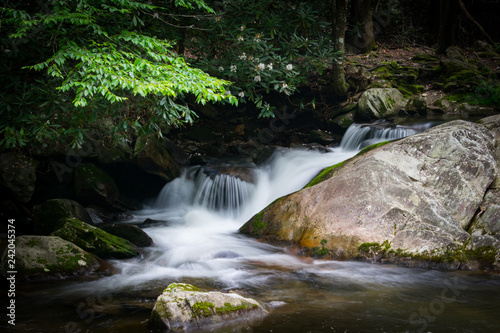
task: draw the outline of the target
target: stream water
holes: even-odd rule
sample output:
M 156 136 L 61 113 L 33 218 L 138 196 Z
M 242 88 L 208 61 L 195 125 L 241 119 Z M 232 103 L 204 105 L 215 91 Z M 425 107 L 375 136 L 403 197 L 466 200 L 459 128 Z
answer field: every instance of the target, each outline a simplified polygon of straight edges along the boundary
M 150 218 L 158 222 L 144 229 L 154 240 L 154 246 L 147 248 L 141 257 L 113 262 L 118 273 L 101 279 L 34 283 L 20 286 L 17 295 L 17 332 L 147 332 L 147 324 L 155 299 L 168 284 L 174 282 L 192 283 L 202 288 L 226 291 L 233 290 L 245 296 L 253 297 L 272 309 L 271 314 L 245 332 L 497 332 L 500 327 L 500 280 L 483 273 L 433 271 L 364 263 L 313 260 L 296 255 L 292 249 L 268 245 L 238 234 L 238 229 L 252 216 L 278 197 L 300 189 L 324 168 L 349 158 L 367 144 L 410 135 L 426 129 L 429 124 L 387 129 L 378 124 L 374 126 L 352 125 L 339 147 L 326 152 L 294 149 L 278 151 L 264 166 L 249 170 L 253 184 L 225 174 L 208 174 L 199 167 L 187 168 L 179 178 L 166 185 L 156 201 L 147 204 L 144 209 L 133 213 L 134 219 L 126 223 L 135 223 Z

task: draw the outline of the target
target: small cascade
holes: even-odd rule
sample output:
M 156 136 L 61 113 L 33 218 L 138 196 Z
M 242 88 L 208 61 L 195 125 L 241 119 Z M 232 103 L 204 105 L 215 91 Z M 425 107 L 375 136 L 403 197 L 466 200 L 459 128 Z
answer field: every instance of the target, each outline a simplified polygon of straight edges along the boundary
M 255 185 L 249 182 L 243 180 L 236 176 L 222 173 L 216 174 L 207 174 L 202 167 L 193 167 L 185 170 L 181 176 L 168 184 L 165 187 L 161 192 L 155 204 L 156 208 L 172 207 L 191 206 L 203 208 L 215 212 L 223 212 L 231 216 L 240 211 L 242 204 L 250 199 L 254 191 Z
M 341 148 L 351 151 L 354 150 L 358 150 L 375 143 L 403 138 L 408 136 L 423 132 L 434 125 L 431 123 L 417 124 L 409 126 L 395 125 L 397 126 L 391 125 L 386 122 L 378 122 L 371 124 L 352 124 L 346 132 L 340 144 Z

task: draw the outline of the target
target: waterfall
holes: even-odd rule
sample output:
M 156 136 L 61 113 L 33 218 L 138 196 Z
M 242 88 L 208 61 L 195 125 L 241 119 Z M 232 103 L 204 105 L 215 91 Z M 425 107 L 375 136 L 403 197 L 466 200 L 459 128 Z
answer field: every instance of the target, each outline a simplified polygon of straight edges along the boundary
M 222 173 L 208 176 L 203 167 L 196 166 L 196 167 L 187 168 L 180 177 L 166 185 L 160 194 L 155 204 L 156 208 L 187 206 L 197 207 L 206 209 L 210 211 L 221 212 L 228 215 L 233 215 L 240 211 L 242 205 L 250 199 L 255 188 L 255 185 L 232 175 Z
M 430 123 L 418 124 L 410 126 L 404 126 L 400 125 L 392 126 L 384 122 L 377 122 L 372 124 L 352 124 L 346 132 L 341 142 L 341 147 L 346 150 L 358 150 L 375 143 L 389 140 L 393 140 L 402 138 L 422 132 L 430 128 L 434 124 Z

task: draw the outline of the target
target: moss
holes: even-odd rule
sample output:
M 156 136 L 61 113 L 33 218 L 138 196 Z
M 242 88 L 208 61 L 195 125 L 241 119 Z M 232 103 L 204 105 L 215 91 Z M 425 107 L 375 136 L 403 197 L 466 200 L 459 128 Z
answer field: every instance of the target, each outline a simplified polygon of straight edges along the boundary
M 249 310 L 257 308 L 258 306 L 254 304 L 245 303 L 239 304 L 241 305 L 234 306 L 229 303 L 224 303 L 224 305 L 225 306 L 216 308 L 216 313 L 222 315 L 236 312 Z
M 373 144 L 364 148 L 359 152 L 358 151 L 357 156 L 360 155 L 362 155 L 372 150 L 385 145 L 391 142 L 391 140 L 382 142 L 374 144 Z
M 122 259 L 136 256 L 140 253 L 133 244 L 126 240 L 112 235 L 100 229 L 73 218 L 65 219 L 64 226 L 50 235 L 62 237 L 61 238 L 73 243 L 81 248 L 102 258 L 111 258 Z
M 167 286 L 167 288 L 162 292 L 173 292 L 179 290 L 188 291 L 192 291 L 197 292 L 202 291 L 197 287 L 195 286 L 190 284 L 180 283 L 172 283 Z
M 303 188 L 307 188 L 318 184 L 319 183 L 332 177 L 335 170 L 336 169 L 342 166 L 345 161 L 326 168 Z
M 262 217 L 263 213 L 262 211 L 255 216 L 252 222 L 252 228 L 254 233 L 260 233 L 267 225 L 266 223 L 262 221 Z
M 212 303 L 208 302 L 196 302 L 191 308 L 197 317 L 207 317 L 211 316 L 215 314 L 215 307 Z
M 382 246 L 378 243 L 362 243 L 358 248 L 358 252 L 363 253 L 377 252 L 381 250 L 382 248 Z

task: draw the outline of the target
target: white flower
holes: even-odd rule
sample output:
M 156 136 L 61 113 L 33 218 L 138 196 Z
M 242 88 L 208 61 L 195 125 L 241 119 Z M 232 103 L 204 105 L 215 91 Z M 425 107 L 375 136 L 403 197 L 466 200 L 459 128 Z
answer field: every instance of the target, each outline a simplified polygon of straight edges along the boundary
M 245 95 L 245 94 L 242 90 L 238 95 L 238 96 L 243 98 Z
M 256 75 L 254 78 L 254 81 L 257 82 L 261 82 L 261 76 L 260 75 Z
M 268 64 L 267 67 L 270 71 L 271 70 L 273 69 L 273 65 L 272 64 Z
M 293 69 L 293 65 L 292 64 L 288 64 L 287 66 L 286 64 L 286 69 L 288 70 L 292 70 Z
M 222 66 L 221 66 L 217 69 L 221 72 L 225 71 L 224 70 L 224 67 Z
M 230 96 L 231 95 L 231 91 L 230 90 L 226 90 L 225 93 L 226 96 Z
M 246 60 L 247 58 L 246 54 L 245 53 L 241 53 L 243 54 L 239 56 L 239 59 L 242 60 Z
M 240 28 L 241 31 L 244 31 L 245 30 L 245 26 L 243 24 Z
M 258 69 L 262 71 L 263 70 L 265 69 L 265 64 L 263 63 L 259 63 L 258 68 Z
M 288 86 L 287 83 L 283 83 L 282 86 L 285 90 Z
M 238 36 L 238 41 L 240 42 L 244 41 L 244 40 L 243 36 Z
M 230 68 L 231 73 L 232 72 L 236 72 L 237 70 L 237 66 L 235 65 L 231 65 Z

